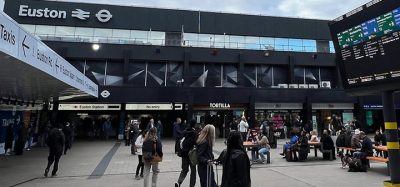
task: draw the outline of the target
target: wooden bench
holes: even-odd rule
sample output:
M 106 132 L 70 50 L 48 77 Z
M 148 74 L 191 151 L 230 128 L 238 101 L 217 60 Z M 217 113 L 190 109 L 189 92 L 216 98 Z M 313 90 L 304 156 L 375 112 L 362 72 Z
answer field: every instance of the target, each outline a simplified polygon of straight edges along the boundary
M 357 150 L 350 147 L 337 147 L 337 151 L 338 153 L 340 149 L 343 153 L 344 155 L 344 150 L 346 150 L 346 154 L 349 154 L 350 151 L 350 155 L 354 155 L 352 154 Z
M 367 156 L 366 159 L 368 160 L 367 165 L 368 163 L 368 168 L 370 168 L 370 164 L 369 162 L 370 160 L 378 162 L 382 162 L 387 164 L 387 169 L 388 175 L 390 175 L 389 160 L 388 158 L 379 157 L 371 156 Z

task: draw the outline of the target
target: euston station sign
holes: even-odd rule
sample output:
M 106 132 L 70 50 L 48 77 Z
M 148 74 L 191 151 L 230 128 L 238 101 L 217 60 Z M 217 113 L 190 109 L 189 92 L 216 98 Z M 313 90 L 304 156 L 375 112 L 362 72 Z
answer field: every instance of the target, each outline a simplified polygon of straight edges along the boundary
M 90 110 L 121 110 L 121 104 L 59 104 L 58 110 Z
M 58 19 L 67 19 L 69 11 L 68 13 L 66 10 L 52 10 L 48 8 L 31 8 L 27 5 L 20 5 L 19 9 L 18 14 L 21 17 L 32 17 L 37 18 Z M 99 21 L 103 23 L 109 22 L 112 17 L 113 17 L 110 11 L 105 9 L 101 9 L 94 15 L 97 19 Z M 87 20 L 90 18 L 91 12 L 80 9 L 76 9 L 72 11 L 71 12 L 70 16 L 77 19 L 82 20 Z

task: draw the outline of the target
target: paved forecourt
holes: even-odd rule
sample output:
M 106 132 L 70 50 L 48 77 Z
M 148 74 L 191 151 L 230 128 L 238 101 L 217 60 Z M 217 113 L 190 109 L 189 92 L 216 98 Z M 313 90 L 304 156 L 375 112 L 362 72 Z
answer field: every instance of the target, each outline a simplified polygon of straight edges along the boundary
M 63 186 L 69 187 L 104 186 L 143 186 L 143 180 L 134 180 L 134 173 L 138 162 L 137 155 L 130 155 L 130 147 L 126 147 L 123 142 L 119 143 L 111 141 L 86 141 L 75 143 L 67 155 L 63 156 L 60 161 L 58 177 L 52 178 L 43 178 L 43 173 L 47 160 L 47 149 L 43 148 L 35 148 L 30 151 L 25 151 L 24 156 L 1 156 L 0 159 L 0 182 L 1 186 L 38 186 L 42 187 Z M 251 170 L 252 186 L 256 187 L 261 186 L 322 186 L 326 187 L 331 186 L 347 186 L 351 185 L 376 186 L 382 186 L 382 181 L 389 179 L 386 175 L 386 165 L 372 162 L 370 170 L 366 173 L 350 173 L 345 169 L 340 168 L 341 165 L 339 160 L 331 161 L 323 161 L 321 152 L 318 158 L 314 158 L 314 151 L 310 152 L 308 161 L 304 162 L 286 162 L 279 154 L 284 140 L 279 141 L 278 149 L 273 149 L 271 153 L 271 164 L 259 164 L 253 165 Z M 163 161 L 160 165 L 160 172 L 158 182 L 158 186 L 163 187 L 171 187 L 178 178 L 180 171 L 180 158 L 174 154 L 174 141 L 170 140 L 163 140 L 164 155 Z M 225 146 L 222 139 L 218 139 L 214 154 L 217 156 L 223 150 Z M 188 186 L 189 175 L 182 185 L 183 186 Z M 219 181 L 223 170 L 219 170 Z M 200 183 L 197 179 L 197 187 Z

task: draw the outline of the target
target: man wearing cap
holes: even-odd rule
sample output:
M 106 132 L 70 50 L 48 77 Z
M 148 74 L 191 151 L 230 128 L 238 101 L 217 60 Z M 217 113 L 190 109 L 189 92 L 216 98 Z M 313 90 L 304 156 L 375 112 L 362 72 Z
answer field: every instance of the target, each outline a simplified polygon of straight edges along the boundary
M 351 139 L 351 147 L 354 149 L 360 148 L 361 147 L 360 138 L 360 132 L 362 132 L 358 129 L 356 129 L 354 134 Z

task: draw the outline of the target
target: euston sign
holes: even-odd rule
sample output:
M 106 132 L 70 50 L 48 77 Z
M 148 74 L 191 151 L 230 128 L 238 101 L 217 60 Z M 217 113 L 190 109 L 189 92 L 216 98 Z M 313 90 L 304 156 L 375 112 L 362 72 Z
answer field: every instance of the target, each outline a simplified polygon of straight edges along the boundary
M 48 8 L 41 9 L 31 8 L 27 5 L 20 5 L 18 15 L 21 17 L 34 17 L 38 18 L 57 19 L 67 19 L 67 11 L 63 10 L 52 10 Z M 109 21 L 113 17 L 109 10 L 102 9 L 95 14 L 95 16 L 98 20 L 99 21 L 105 23 Z M 80 20 L 88 20 L 90 17 L 90 12 L 82 10 L 83 9 L 76 9 L 71 12 L 71 17 L 76 18 Z

